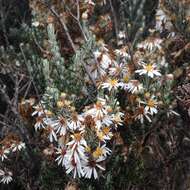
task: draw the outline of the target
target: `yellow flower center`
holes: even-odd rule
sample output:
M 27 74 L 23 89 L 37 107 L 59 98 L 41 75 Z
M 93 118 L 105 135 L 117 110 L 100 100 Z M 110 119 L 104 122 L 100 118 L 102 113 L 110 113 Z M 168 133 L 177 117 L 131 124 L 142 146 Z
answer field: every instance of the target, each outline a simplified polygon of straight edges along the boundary
M 103 132 L 97 132 L 97 136 L 101 142 L 102 140 L 103 142 L 104 136 Z
M 149 92 L 146 92 L 144 95 L 146 99 L 149 99 L 151 95 Z
M 96 102 L 95 106 L 97 110 L 101 110 L 103 108 L 103 104 L 102 106 L 101 102 L 97 101 L 97 104 Z
M 108 127 L 106 127 L 102 129 L 102 132 L 106 135 L 110 132 L 110 128 Z
M 65 104 L 66 106 L 70 106 L 71 102 L 72 101 L 66 100 L 65 99 Z
M 148 99 L 147 106 L 150 107 L 154 107 L 155 105 L 155 101 L 150 99 L 149 101 Z
M 79 142 L 80 141 L 82 137 L 80 133 L 74 133 L 74 136 L 75 140 Z
M 99 147 L 97 147 L 95 151 L 93 153 L 93 157 L 96 158 L 100 157 L 103 153 L 103 150 Z
M 110 107 L 108 107 L 107 110 L 109 113 L 113 112 L 113 109 Z
M 57 103 L 57 107 L 60 108 L 64 107 L 64 102 L 62 101 L 58 101 Z
M 127 75 L 125 75 L 123 79 L 125 83 L 129 82 L 129 76 Z
M 146 65 L 145 69 L 149 72 L 153 71 L 153 66 L 151 64 L 147 64 L 149 65 Z
M 91 149 L 88 145 L 85 149 L 85 150 L 87 153 L 91 152 Z
M 109 84 L 110 82 L 111 86 L 116 86 L 118 82 L 116 79 L 110 79 Z
M 46 116 L 52 116 L 53 114 L 51 111 L 47 110 L 46 112 Z

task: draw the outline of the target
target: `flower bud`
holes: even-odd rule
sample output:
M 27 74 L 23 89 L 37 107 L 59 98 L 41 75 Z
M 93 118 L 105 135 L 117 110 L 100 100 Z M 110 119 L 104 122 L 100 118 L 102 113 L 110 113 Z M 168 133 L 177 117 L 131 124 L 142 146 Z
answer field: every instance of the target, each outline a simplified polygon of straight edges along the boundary
M 148 99 L 150 98 L 150 93 L 148 92 L 147 91 L 144 95 L 145 98 Z
M 174 75 L 172 74 L 167 74 L 166 76 L 166 80 L 174 80 Z
M 58 101 L 57 104 L 58 109 L 59 108 L 63 108 L 64 106 L 64 102 L 62 101 Z
M 82 12 L 82 18 L 83 20 L 87 20 L 88 18 L 88 12 L 86 10 L 83 14 Z
M 65 99 L 67 95 L 66 94 L 66 93 L 62 92 L 60 96 L 60 97 L 64 99 L 64 97 Z

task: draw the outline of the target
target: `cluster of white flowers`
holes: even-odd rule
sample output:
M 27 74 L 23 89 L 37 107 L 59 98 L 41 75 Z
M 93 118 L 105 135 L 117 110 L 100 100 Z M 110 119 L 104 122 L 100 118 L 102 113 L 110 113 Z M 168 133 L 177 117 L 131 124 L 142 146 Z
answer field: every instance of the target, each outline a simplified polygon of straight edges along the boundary
M 128 107 L 127 105 L 126 114 L 133 113 L 131 117 L 134 121 L 138 120 L 142 123 L 146 121 L 151 122 L 153 116 L 158 113 L 159 103 L 159 98 L 158 94 L 162 79 L 161 70 L 165 63 L 163 63 L 164 57 L 162 47 L 162 39 L 151 37 L 146 40 L 138 44 L 133 57 L 128 53 L 128 48 L 124 47 L 116 50 L 108 50 L 104 43 L 93 55 L 95 60 L 88 68 L 97 86 L 100 95 L 94 104 L 86 106 L 81 113 L 77 113 L 74 106 L 72 105 L 72 101 L 68 100 L 68 95 L 64 93 L 61 94 L 57 102 L 57 106 L 54 110 L 54 113 L 47 109 L 43 102 L 33 107 L 36 110 L 31 114 L 37 118 L 34 127 L 36 131 L 43 130 L 47 139 L 52 143 L 55 154 L 55 161 L 66 169 L 66 173 L 73 173 L 73 177 L 98 178 L 98 171 L 105 170 L 103 163 L 111 152 L 107 145 L 113 136 L 113 131 L 126 120 L 125 115 L 121 110 L 119 104 L 116 99 L 116 93 L 123 89 L 127 95 Z
M 55 160 L 57 164 L 62 166 L 66 169 L 66 173 L 73 173 L 74 178 L 77 177 L 81 177 L 90 178 L 94 177 L 96 179 L 98 176 L 98 169 L 105 170 L 102 164 L 105 160 L 107 156 L 111 154 L 111 150 L 107 146 L 107 142 L 110 141 L 113 135 L 112 131 L 117 128 L 117 126 L 121 124 L 123 115 L 118 109 L 114 111 L 108 104 L 109 99 L 98 98 L 96 103 L 90 106 L 86 107 L 82 113 L 78 114 L 71 105 L 71 103 L 66 98 L 66 94 L 62 92 L 60 99 L 57 103 L 57 107 L 59 108 L 59 113 L 55 115 L 51 113 L 47 110 L 42 108 L 44 106 L 42 105 L 33 106 L 35 110 L 32 115 L 36 117 L 36 123 L 34 127 L 36 131 L 40 130 L 44 130 L 47 138 L 54 146 L 56 156 Z
M 162 40 L 158 38 L 151 37 L 137 45 L 137 49 L 133 58 L 137 62 L 136 69 L 134 63 L 133 66 L 135 68 L 131 68 L 132 62 L 134 62 L 127 51 L 125 47 L 120 50 L 118 49 L 112 52 L 110 57 L 108 50 L 98 54 L 99 62 L 102 66 L 103 70 L 98 77 L 99 77 L 98 86 L 99 84 L 99 89 L 107 90 L 110 96 L 114 94 L 119 90 L 123 89 L 129 94 L 136 96 L 137 108 L 137 113 L 134 114 L 135 120 L 138 119 L 142 122 L 144 122 L 144 116 L 151 123 L 151 117 L 158 112 L 158 104 L 157 99 L 154 93 L 151 89 L 154 89 L 155 83 L 159 83 L 155 80 L 162 77 L 160 69 L 165 63 L 163 63 L 164 58 L 163 55 L 162 44 Z M 107 59 L 103 59 L 104 56 Z
M 0 157 L 2 162 L 9 157 L 6 157 L 11 153 L 18 151 L 20 151 L 25 148 L 25 143 L 24 143 L 21 141 L 15 141 L 15 142 L 8 146 L 2 146 L 0 150 Z
M 23 142 L 16 139 L 7 139 L 7 140 L 5 139 L 0 150 L 0 157 L 2 162 L 7 159 L 8 159 L 8 155 L 12 153 L 13 153 L 23 150 L 21 149 L 25 149 L 25 143 L 23 143 Z M 0 179 L 1 177 L 0 183 L 8 184 L 9 183 L 13 180 L 12 175 L 13 175 L 12 172 L 7 170 L 8 169 L 2 170 L 0 168 Z
M 49 103 L 41 101 L 34 105 L 34 99 L 24 101 L 22 105 L 29 104 L 33 113 L 29 112 L 35 119 L 34 130 L 42 137 L 46 145 L 49 143 L 49 147 L 44 149 L 43 153 L 47 156 L 51 156 L 57 165 L 64 167 L 67 174 L 72 174 L 74 178 L 92 178 L 97 179 L 99 175 L 105 170 L 105 162 L 111 153 L 112 142 L 111 141 L 114 136 L 119 126 L 126 125 L 132 121 L 136 122 L 140 125 L 144 123 L 150 125 L 154 116 L 158 113 L 161 106 L 163 106 L 163 95 L 161 89 L 167 82 L 166 80 L 173 80 L 173 74 L 167 74 L 165 69 L 168 65 L 166 62 L 164 50 L 162 46 L 164 40 L 154 36 L 154 32 L 163 32 L 166 30 L 172 31 L 173 26 L 169 17 L 164 11 L 160 3 L 156 13 L 156 25 L 150 36 L 143 41 L 138 43 L 136 47 L 132 48 L 130 43 L 125 44 L 124 42 L 127 36 L 125 31 L 119 31 L 118 36 L 118 49 L 113 49 L 105 44 L 100 40 L 95 50 L 85 60 L 85 70 L 90 72 L 85 77 L 85 81 L 96 86 L 97 94 L 97 98 L 92 104 L 85 106 L 81 112 L 77 112 L 74 104 L 68 94 L 61 93 L 55 105 L 53 96 L 47 94 Z M 10 155 L 25 149 L 25 143 L 14 137 L 3 140 L 0 144 L 0 158 L 3 165 Z M 98 2 L 91 0 L 86 0 L 80 3 L 86 4 L 82 9 L 81 17 L 85 22 L 92 14 L 93 7 L 97 4 L 105 5 L 107 0 L 99 0 Z M 13 173 L 5 167 L 0 168 L 0 183 L 9 184 L 13 179 Z M 166 111 L 168 117 L 171 115 L 178 115 L 170 106 Z M 32 23 L 33 27 L 38 28 L 42 24 L 37 21 Z M 117 98 L 121 93 L 123 105 L 120 105 Z
M 163 8 L 160 3 L 159 4 L 156 14 L 156 24 L 155 29 L 160 32 L 161 32 L 165 29 L 169 30 L 170 32 L 172 28 L 172 25 L 171 18 L 167 15 L 166 14 L 163 10 Z

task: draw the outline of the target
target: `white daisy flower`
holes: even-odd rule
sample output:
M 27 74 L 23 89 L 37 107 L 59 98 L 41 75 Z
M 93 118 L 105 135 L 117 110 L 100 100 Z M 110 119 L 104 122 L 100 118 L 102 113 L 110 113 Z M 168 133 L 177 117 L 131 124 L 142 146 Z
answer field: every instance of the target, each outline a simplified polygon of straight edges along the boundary
M 157 113 L 158 112 L 157 107 L 158 104 L 155 98 L 155 96 L 153 96 L 145 102 L 142 101 L 141 103 L 145 104 L 145 111 L 146 113 L 150 113 L 152 115 Z
M 141 83 L 137 80 L 130 80 L 129 83 L 126 84 L 125 89 L 132 93 L 132 94 L 136 94 L 137 93 L 142 92 L 143 88 L 143 84 Z
M 72 172 L 73 172 L 73 176 L 75 179 L 77 175 L 79 178 L 83 176 L 84 174 L 84 172 L 82 166 L 79 164 L 75 164 L 77 163 L 73 160 L 75 159 L 72 159 L 65 164 L 66 172 L 68 174 Z
M 17 142 L 19 143 L 14 143 L 11 147 L 13 152 L 20 151 L 23 149 L 25 149 L 25 143 L 21 142 Z
M 156 12 L 156 24 L 155 29 L 158 31 L 162 32 L 164 30 L 162 29 L 166 29 L 170 31 L 171 31 L 171 30 L 173 26 L 171 20 L 160 7 L 160 5 Z
M 0 182 L 4 184 L 8 184 L 13 180 L 12 175 L 13 175 L 11 171 L 6 171 L 0 170 L 0 174 L 1 180 Z
M 60 136 L 64 136 L 65 135 L 67 131 L 68 121 L 62 116 L 60 116 L 57 121 L 56 119 L 53 124 L 56 130 L 57 135 L 59 132 Z
M 112 65 L 110 66 L 109 71 L 108 71 L 110 76 L 114 77 L 115 76 L 120 76 L 125 73 L 128 73 L 128 70 L 125 63 L 124 62 L 118 63 L 114 61 Z
M 92 178 L 93 175 L 94 179 L 97 179 L 98 177 L 97 168 L 98 168 L 104 171 L 105 169 L 98 163 L 102 161 L 103 160 L 100 159 L 96 160 L 88 161 L 84 167 L 83 166 L 84 173 L 84 177 L 89 179 Z
M 103 117 L 95 120 L 95 125 L 96 123 L 95 127 L 98 129 L 96 130 L 100 130 L 102 126 L 111 126 L 109 125 L 113 124 L 112 117 L 108 115 L 104 115 Z
M 44 121 L 44 117 L 40 116 L 39 115 L 36 119 L 36 123 L 34 125 L 35 131 L 39 130 L 43 128 L 44 130 L 45 126 Z
M 72 117 L 68 123 L 69 130 L 70 129 L 74 131 L 81 128 L 82 126 L 82 122 L 84 121 L 84 117 L 83 119 L 82 115 L 78 115 L 76 112 L 72 114 Z
M 159 70 L 157 68 L 156 64 L 144 64 L 146 63 L 142 64 L 143 69 L 136 70 L 135 73 L 138 73 L 140 75 L 147 75 L 149 77 L 154 78 L 154 76 L 161 76 L 161 74 Z
M 48 133 L 48 137 L 50 141 L 50 142 L 57 141 L 57 136 L 55 132 L 55 128 L 53 126 L 49 125 L 46 127 L 46 129 Z
M 99 51 L 95 51 L 97 52 L 94 52 L 94 57 L 95 55 L 96 62 L 94 62 L 94 63 L 87 66 L 87 67 L 91 73 L 92 77 L 95 79 L 97 79 L 99 77 L 105 76 L 107 72 L 106 71 L 109 67 L 112 62 L 112 61 L 108 53 L 105 52 L 103 53 Z
M 32 116 L 36 116 L 37 114 L 38 117 L 44 114 L 44 111 L 41 105 L 37 105 L 32 107 L 36 110 L 32 113 Z
M 113 138 L 113 133 L 111 131 L 110 127 L 104 127 L 100 130 L 95 132 L 97 133 L 96 134 L 100 141 L 105 142 L 108 140 L 111 140 L 112 136 Z
M 106 100 L 101 98 L 98 98 L 97 102 L 95 103 L 97 104 L 94 104 L 93 108 L 92 108 L 88 110 L 87 110 L 85 114 L 88 115 L 90 115 L 98 120 L 99 119 L 103 118 L 105 114 L 106 115 L 107 115 L 107 111 L 105 107 L 106 103 Z
M 67 150 L 66 151 L 65 147 L 61 147 L 63 148 L 57 148 L 56 154 L 59 155 L 55 160 L 58 164 L 58 165 L 62 165 L 62 168 L 66 163 L 66 157 L 65 157 Z
M 87 146 L 86 140 L 83 138 L 83 132 L 75 132 L 77 133 L 73 133 L 71 136 L 72 140 L 66 144 L 68 145 L 66 146 L 71 146 L 73 150 L 74 149 L 76 148 L 76 146 L 81 145 L 85 147 Z
M 162 48 L 161 46 L 162 40 L 158 38 L 155 38 L 151 37 L 146 40 L 142 42 L 137 45 L 137 48 L 142 49 L 140 48 L 145 49 L 146 49 L 151 52 L 152 51 L 158 49 L 160 50 Z
M 110 78 L 106 80 L 107 81 L 101 84 L 103 85 L 101 85 L 103 89 L 108 89 L 110 92 L 112 89 L 117 90 L 120 85 L 120 84 L 117 79 L 110 79 Z
M 2 147 L 0 150 L 0 155 L 2 163 L 4 160 L 5 159 L 7 159 L 7 154 L 11 153 L 10 152 L 9 150 Z
M 87 161 L 87 158 L 85 154 L 85 147 L 81 145 L 79 145 L 75 147 L 73 145 L 72 150 L 71 148 L 68 152 L 68 160 L 71 160 L 72 157 L 77 165 L 81 165 L 81 161 Z M 69 155 L 73 155 L 71 156 L 69 158 Z
M 103 160 L 106 159 L 107 155 L 110 155 L 112 151 L 107 147 L 106 148 L 106 144 L 104 144 L 104 145 L 96 147 L 96 150 L 92 153 L 93 157 L 93 158 L 98 159 L 102 158 L 101 159 Z
M 114 123 L 115 127 L 118 127 L 118 125 L 122 125 L 123 123 L 122 117 L 124 116 L 124 113 L 120 112 L 116 112 L 118 113 L 112 114 L 112 119 Z
M 139 107 L 137 111 L 137 116 L 136 114 L 135 120 L 138 120 L 136 119 L 140 120 L 141 123 L 144 123 L 144 118 L 146 118 L 150 123 L 151 121 L 151 120 L 149 116 L 150 114 L 150 112 L 146 111 L 145 111 L 144 107 Z
M 95 58 L 96 58 L 99 63 L 100 61 L 101 66 L 105 69 L 107 69 L 112 62 L 112 60 L 109 55 L 110 54 L 99 52 L 100 51 L 96 51 L 95 53 L 94 51 Z
M 127 49 L 125 47 L 121 49 L 117 49 L 114 51 L 116 55 L 121 56 L 121 57 L 129 59 L 130 57 L 131 56 L 127 53 Z

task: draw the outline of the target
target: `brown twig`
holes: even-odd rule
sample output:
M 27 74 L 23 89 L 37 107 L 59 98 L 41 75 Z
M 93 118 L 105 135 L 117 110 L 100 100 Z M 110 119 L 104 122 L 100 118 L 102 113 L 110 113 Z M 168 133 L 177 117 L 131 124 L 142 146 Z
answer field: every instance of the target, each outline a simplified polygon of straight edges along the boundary
M 109 3 L 110 5 L 113 18 L 114 21 L 115 31 L 116 36 L 117 44 L 119 44 L 119 31 L 117 18 L 113 5 L 112 0 L 109 0 Z

